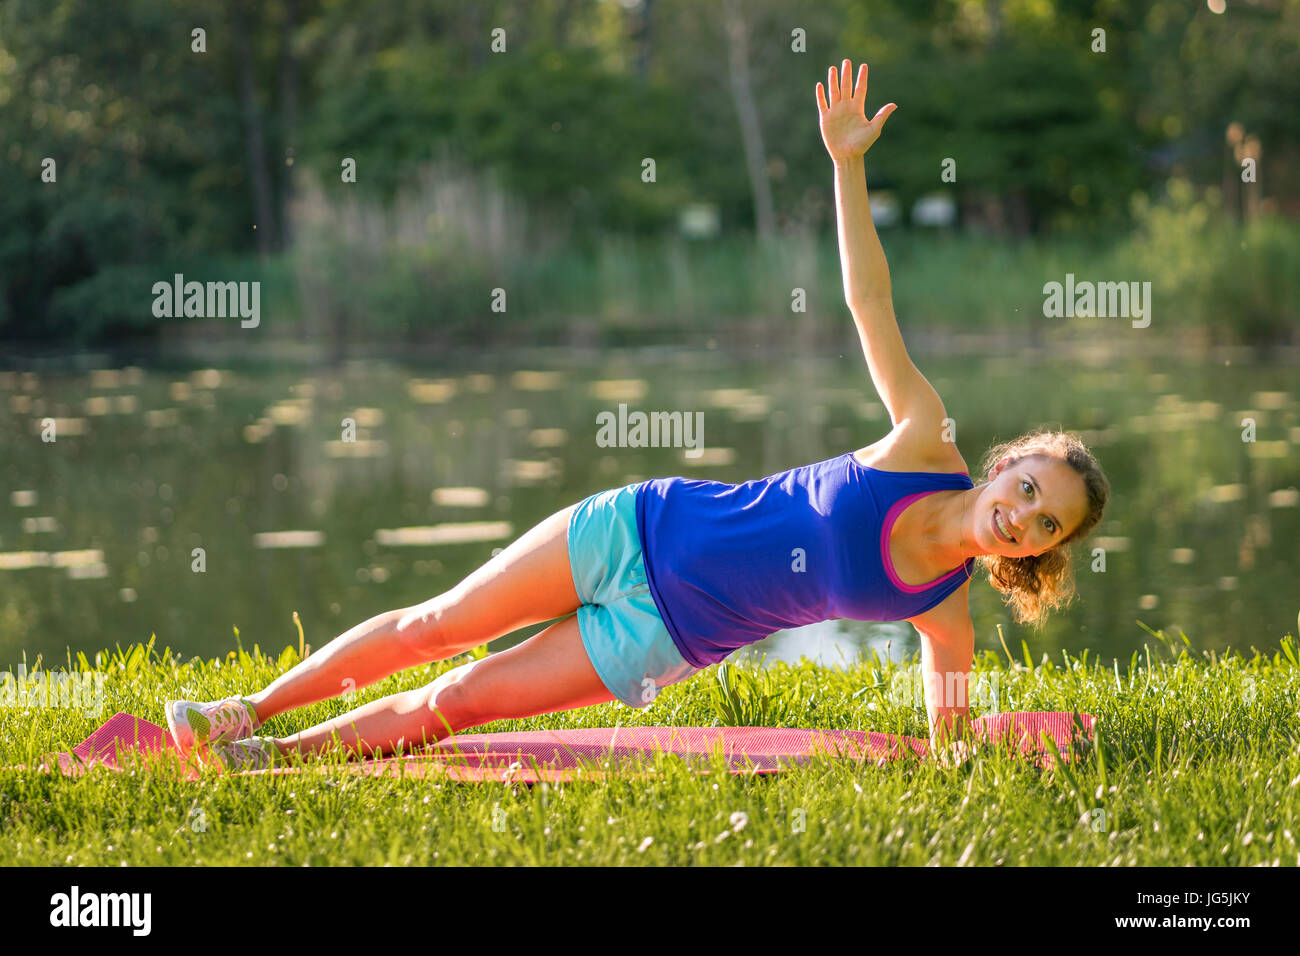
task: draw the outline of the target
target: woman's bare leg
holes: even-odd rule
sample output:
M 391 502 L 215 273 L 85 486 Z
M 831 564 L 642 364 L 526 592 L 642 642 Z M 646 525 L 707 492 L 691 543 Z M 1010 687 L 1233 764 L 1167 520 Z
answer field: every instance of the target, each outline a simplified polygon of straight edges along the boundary
M 348 630 L 249 698 L 261 720 L 368 685 L 398 671 L 455 655 L 526 626 L 568 615 L 582 604 L 574 588 L 567 544 L 568 521 L 574 504 L 540 522 L 449 591 L 416 606 L 384 612 Z
M 576 616 L 571 615 L 514 647 L 452 669 L 427 686 L 379 699 L 297 734 L 273 741 L 281 753 L 313 754 L 334 748 L 336 734 L 342 747 L 366 757 L 398 753 L 407 748 L 430 743 L 467 728 L 495 720 L 525 717 L 608 702 L 614 699 L 597 674 L 583 646 Z

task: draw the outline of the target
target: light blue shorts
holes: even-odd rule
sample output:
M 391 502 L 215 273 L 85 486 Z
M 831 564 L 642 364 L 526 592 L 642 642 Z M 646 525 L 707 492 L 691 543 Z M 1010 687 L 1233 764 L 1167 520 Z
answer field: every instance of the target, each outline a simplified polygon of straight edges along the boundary
M 598 675 L 613 696 L 631 708 L 649 707 L 661 689 L 699 671 L 681 656 L 656 607 L 647 581 L 636 518 L 636 483 L 587 497 L 572 512 L 568 527 L 568 548 L 575 588 L 583 605 L 576 611 L 582 642 Z

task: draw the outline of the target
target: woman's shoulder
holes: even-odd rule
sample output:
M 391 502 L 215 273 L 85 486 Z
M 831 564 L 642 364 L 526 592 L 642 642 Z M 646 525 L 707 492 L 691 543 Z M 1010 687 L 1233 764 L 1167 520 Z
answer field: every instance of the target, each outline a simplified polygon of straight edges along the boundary
M 883 471 L 937 473 L 969 473 L 969 468 L 953 442 L 922 442 L 909 438 L 902 429 L 897 429 L 873 445 L 853 451 L 854 458 L 862 465 Z

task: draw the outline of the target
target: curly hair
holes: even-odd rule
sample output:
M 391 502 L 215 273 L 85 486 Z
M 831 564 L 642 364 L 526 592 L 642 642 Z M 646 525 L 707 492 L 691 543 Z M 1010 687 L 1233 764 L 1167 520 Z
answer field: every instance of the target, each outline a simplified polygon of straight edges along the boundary
M 980 555 L 976 563 L 987 571 L 991 585 L 1003 595 L 1017 623 L 1041 626 L 1049 611 L 1069 605 L 1075 594 L 1071 555 L 1065 546 L 1086 537 L 1100 521 L 1110 494 L 1109 482 L 1092 454 L 1077 436 L 1053 429 L 1043 429 L 994 446 L 986 454 L 979 469 L 985 476 L 1000 459 L 1009 457 L 1012 463 L 1037 455 L 1061 459 L 1083 478 L 1087 499 L 1087 512 L 1079 526 L 1053 548 L 1039 555 L 1019 558 L 996 555 Z

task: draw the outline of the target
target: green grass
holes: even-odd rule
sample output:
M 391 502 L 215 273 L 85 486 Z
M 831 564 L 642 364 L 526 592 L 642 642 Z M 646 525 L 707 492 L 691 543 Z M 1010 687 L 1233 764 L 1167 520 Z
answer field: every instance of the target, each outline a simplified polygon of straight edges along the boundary
M 1137 865 L 1298 865 L 1300 825 L 1300 666 L 1291 634 L 1269 655 L 1252 647 L 1252 657 L 1196 651 L 1179 637 L 1152 631 L 1128 662 L 1071 657 L 1011 660 L 987 651 L 978 656 L 972 680 L 997 681 L 1000 710 L 1080 710 L 1098 715 L 1098 740 L 1073 766 L 1047 770 L 992 752 L 950 769 L 911 759 L 878 766 L 826 760 L 772 778 L 692 774 L 675 758 L 659 758 L 653 778 L 546 785 L 471 784 L 355 777 L 325 764 L 314 773 L 280 778 L 215 776 L 191 782 L 164 770 L 96 771 L 74 779 L 24 769 L 0 771 L 0 865 L 668 864 Z M 750 662 L 721 665 L 663 691 L 652 707 L 638 712 L 616 704 L 485 726 L 483 731 L 649 724 L 774 724 L 925 734 L 925 711 L 909 692 L 918 664 L 893 664 L 870 656 L 847 670 L 779 663 L 760 671 Z M 23 763 L 43 752 L 68 748 L 119 709 L 162 723 L 161 702 L 174 695 L 206 700 L 264 685 L 300 659 L 300 646 L 274 656 L 240 649 L 219 660 L 183 660 L 151 643 L 67 660 L 68 671 L 103 675 L 103 713 L 72 709 L 0 707 L 0 765 Z M 404 672 L 358 692 L 355 701 L 331 700 L 268 721 L 267 732 L 283 735 L 376 697 L 426 683 L 463 657 Z

